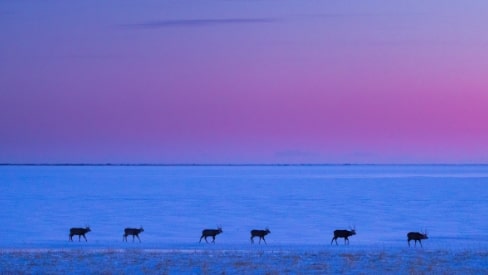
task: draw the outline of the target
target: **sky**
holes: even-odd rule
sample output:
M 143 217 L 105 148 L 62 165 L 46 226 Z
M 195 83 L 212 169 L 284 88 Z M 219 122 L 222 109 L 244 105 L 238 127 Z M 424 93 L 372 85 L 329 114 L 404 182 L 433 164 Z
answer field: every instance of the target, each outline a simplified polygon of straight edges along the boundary
M 0 0 L 0 163 L 234 163 L 488 163 L 488 63 L 487 0 L 459 0 L 370 0 L 139 0 Z

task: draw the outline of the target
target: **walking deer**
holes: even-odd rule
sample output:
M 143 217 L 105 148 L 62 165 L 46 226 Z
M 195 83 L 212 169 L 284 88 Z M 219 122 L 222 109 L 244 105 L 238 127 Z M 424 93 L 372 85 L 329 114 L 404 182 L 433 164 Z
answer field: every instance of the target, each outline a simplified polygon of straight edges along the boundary
M 344 238 L 344 243 L 348 245 L 349 243 L 349 237 L 357 234 L 356 233 L 356 232 L 354 227 L 353 229 L 349 230 L 336 230 L 333 232 L 334 236 L 331 241 L 331 246 L 335 240 L 336 245 L 338 245 L 337 240 L 339 238 Z
M 421 240 L 424 239 L 428 239 L 428 238 L 426 231 L 425 233 L 413 232 L 409 232 L 407 235 L 407 241 L 410 248 L 410 241 L 413 240 L 415 241 L 415 247 L 418 240 L 418 243 L 419 241 L 421 247 L 423 247 L 422 244 Z
M 127 243 L 127 236 L 132 235 L 133 239 L 133 243 L 136 236 L 137 237 L 140 243 L 141 241 L 139 237 L 139 234 L 145 230 L 141 227 L 139 229 L 135 228 L 125 228 L 124 230 L 123 241 L 125 240 Z
M 221 226 L 216 229 L 204 229 L 202 232 L 202 234 L 199 242 L 201 242 L 202 239 L 205 238 L 205 240 L 208 244 L 207 237 L 212 237 L 212 243 L 215 243 L 215 239 L 216 235 L 223 233 Z
M 91 231 L 90 227 L 85 227 L 87 228 L 70 228 L 69 240 L 72 241 L 73 241 L 73 238 L 71 238 L 75 235 L 78 235 L 79 237 L 79 242 L 81 238 L 82 237 L 82 235 L 86 242 L 87 240 L 85 234 Z
M 264 230 L 255 230 L 257 229 L 251 230 L 251 243 L 254 243 L 253 239 L 255 238 L 253 237 L 259 237 L 259 243 L 261 242 L 261 238 L 263 240 L 265 244 L 267 244 L 265 238 L 266 235 L 272 232 L 267 228 Z

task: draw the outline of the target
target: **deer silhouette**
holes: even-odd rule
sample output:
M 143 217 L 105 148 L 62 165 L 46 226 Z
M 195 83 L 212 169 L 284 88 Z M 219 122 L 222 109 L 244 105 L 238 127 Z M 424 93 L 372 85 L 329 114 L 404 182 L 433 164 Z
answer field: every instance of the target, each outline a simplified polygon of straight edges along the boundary
M 335 230 L 333 233 L 334 235 L 331 241 L 331 246 L 334 241 L 335 241 L 336 245 L 338 245 L 337 240 L 339 238 L 344 238 L 344 243 L 348 245 L 349 245 L 349 237 L 357 234 L 354 227 L 353 229 L 349 230 Z
M 425 233 L 413 232 L 409 232 L 407 235 L 407 241 L 410 248 L 410 241 L 413 240 L 415 241 L 415 247 L 418 240 L 418 243 L 419 241 L 421 247 L 423 247 L 422 244 L 421 240 L 424 239 L 428 239 L 428 238 L 426 231 Z
M 259 237 L 259 243 L 260 243 L 262 239 L 266 245 L 267 244 L 265 238 L 265 236 L 272 232 L 267 228 L 264 230 L 256 230 L 258 229 L 251 230 L 251 243 L 254 243 L 254 237 Z
M 200 243 L 203 237 L 208 244 L 207 237 L 212 237 L 212 243 L 215 243 L 215 239 L 216 235 L 223 233 L 221 226 L 216 229 L 206 229 L 202 230 L 202 234 L 199 241 Z
M 79 242 L 82 236 L 83 237 L 87 243 L 87 239 L 85 235 L 85 234 L 91 231 L 90 227 L 85 227 L 87 228 L 70 228 L 69 240 L 72 241 L 73 241 L 73 238 L 71 238 L 75 235 L 78 235 L 79 237 Z
M 145 230 L 141 227 L 139 229 L 135 228 L 125 228 L 124 230 L 123 241 L 124 239 L 127 243 L 127 236 L 132 235 L 133 239 L 133 243 L 136 236 L 137 237 L 140 243 L 141 241 L 139 237 L 139 234 Z

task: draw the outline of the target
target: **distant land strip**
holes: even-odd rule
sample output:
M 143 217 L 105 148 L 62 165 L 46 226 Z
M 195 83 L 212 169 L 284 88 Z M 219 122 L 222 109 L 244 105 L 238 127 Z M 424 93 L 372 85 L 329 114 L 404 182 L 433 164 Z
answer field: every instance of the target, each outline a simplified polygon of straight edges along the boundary
M 488 163 L 424 163 L 426 164 L 418 163 L 407 163 L 403 164 L 389 163 L 321 163 L 249 163 L 239 164 L 211 163 L 207 164 L 199 163 L 178 163 L 174 164 L 162 163 L 0 163 L 0 166 L 150 166 L 183 166 L 181 167 L 190 166 L 200 166 L 204 167 L 217 166 L 228 166 L 232 167 L 247 166 L 312 166 L 310 167 L 319 166 L 487 166 Z

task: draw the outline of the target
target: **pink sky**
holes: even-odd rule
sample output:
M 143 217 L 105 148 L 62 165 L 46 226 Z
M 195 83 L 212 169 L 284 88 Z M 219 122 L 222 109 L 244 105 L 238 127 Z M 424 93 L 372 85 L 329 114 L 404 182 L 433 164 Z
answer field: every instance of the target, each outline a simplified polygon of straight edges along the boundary
M 488 163 L 488 83 L 485 75 L 488 70 L 488 41 L 486 12 L 488 2 L 432 1 L 356 1 L 220 1 L 216 0 L 182 1 L 92 1 L 2 1 L 0 5 L 0 163 L 141 163 Z

